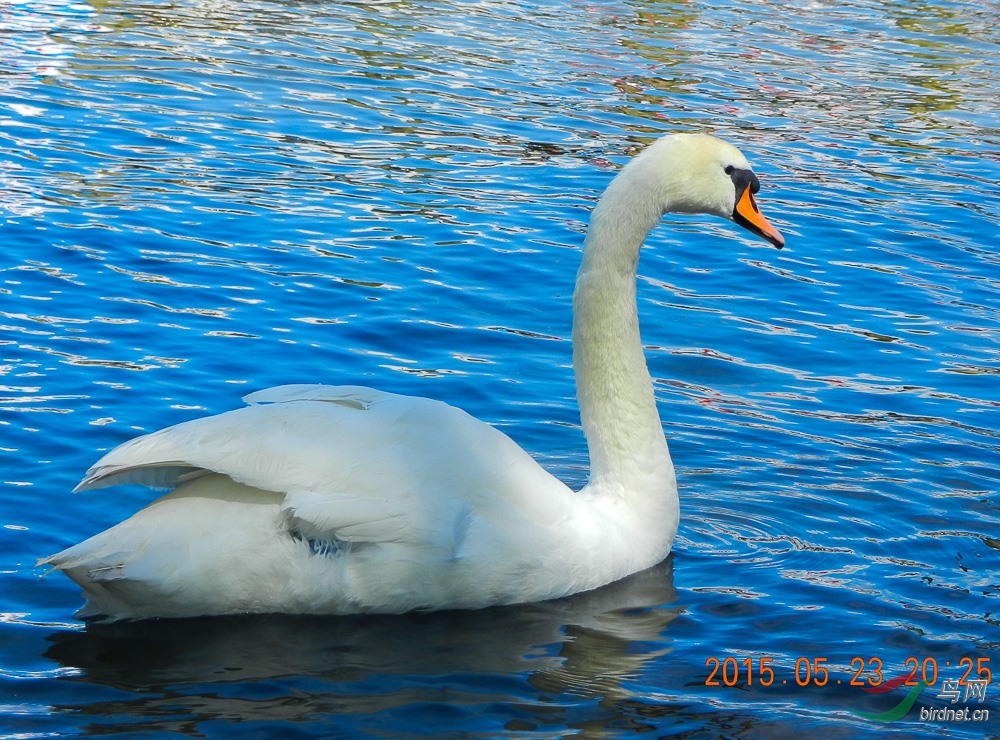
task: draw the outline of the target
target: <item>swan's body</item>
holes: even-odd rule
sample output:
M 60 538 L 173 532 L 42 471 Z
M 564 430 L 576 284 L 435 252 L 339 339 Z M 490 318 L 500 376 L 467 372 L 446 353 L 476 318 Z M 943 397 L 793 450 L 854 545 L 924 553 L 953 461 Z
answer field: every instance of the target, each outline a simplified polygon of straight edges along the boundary
M 401 612 L 413 609 L 471 608 L 547 599 L 595 588 L 659 562 L 670 550 L 680 517 L 675 479 L 640 342 L 635 299 L 636 268 L 641 243 L 665 211 L 704 212 L 733 219 L 780 247 L 784 240 L 757 211 L 752 195 L 759 185 L 740 151 L 709 136 L 680 135 L 661 138 L 626 166 L 608 188 L 592 216 L 574 296 L 573 344 L 579 403 L 591 457 L 591 481 L 577 493 L 552 476 L 500 431 L 445 403 L 349 386 L 282 386 L 247 396 L 247 407 L 171 427 L 121 445 L 94 465 L 77 490 L 134 482 L 174 490 L 114 527 L 41 562 L 63 571 L 84 588 L 88 602 L 79 616 L 116 619 L 258 612 L 315 613 Z

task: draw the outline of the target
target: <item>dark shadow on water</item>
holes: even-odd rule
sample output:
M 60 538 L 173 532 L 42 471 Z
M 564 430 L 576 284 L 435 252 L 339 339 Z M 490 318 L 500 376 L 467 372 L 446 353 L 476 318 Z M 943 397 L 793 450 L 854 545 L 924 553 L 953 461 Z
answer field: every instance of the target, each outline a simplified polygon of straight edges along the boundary
M 683 608 L 675 605 L 671 558 L 656 567 L 599 590 L 556 601 L 467 612 L 441 612 L 394 616 L 310 617 L 276 615 L 153 621 L 89 626 L 80 632 L 62 631 L 50 635 L 46 657 L 78 672 L 61 680 L 116 689 L 117 699 L 61 705 L 58 709 L 76 714 L 87 734 L 162 731 L 209 737 L 216 722 L 281 722 L 282 736 L 371 732 L 381 736 L 407 736 L 419 726 L 431 734 L 461 732 L 468 737 L 548 726 L 559 735 L 572 723 L 566 707 L 585 704 L 590 736 L 602 736 L 600 727 L 624 721 L 612 707 L 634 698 L 624 683 L 671 649 L 663 632 Z

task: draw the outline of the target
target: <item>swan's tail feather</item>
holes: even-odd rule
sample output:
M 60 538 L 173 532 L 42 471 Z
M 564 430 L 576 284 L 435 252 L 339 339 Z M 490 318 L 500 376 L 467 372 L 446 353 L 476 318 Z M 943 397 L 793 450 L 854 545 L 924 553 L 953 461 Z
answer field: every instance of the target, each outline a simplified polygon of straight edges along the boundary
M 133 609 L 129 605 L 133 597 L 131 593 L 114 593 L 122 589 L 114 584 L 129 584 L 126 590 L 132 592 L 137 582 L 127 580 L 123 571 L 124 563 L 113 564 L 89 562 L 85 555 L 70 554 L 79 548 L 79 545 L 65 551 L 38 561 L 37 566 L 51 566 L 51 571 L 61 571 L 82 588 L 86 602 L 75 614 L 76 618 L 91 622 L 110 621 L 131 617 Z
M 123 522 L 61 552 L 39 560 L 37 564 L 61 571 L 83 589 L 87 603 L 77 616 L 88 619 L 120 620 L 250 612 L 279 612 L 284 605 L 299 612 L 314 609 L 315 593 L 325 594 L 324 580 L 337 570 L 331 566 L 338 552 L 334 545 L 298 539 L 282 528 L 281 494 L 243 486 L 221 475 L 202 476 L 156 501 Z

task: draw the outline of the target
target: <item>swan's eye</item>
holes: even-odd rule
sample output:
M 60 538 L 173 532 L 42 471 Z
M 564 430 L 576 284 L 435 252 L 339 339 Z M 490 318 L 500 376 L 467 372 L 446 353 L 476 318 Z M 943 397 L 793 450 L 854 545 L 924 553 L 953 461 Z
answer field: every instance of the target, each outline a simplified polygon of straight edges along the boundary
M 724 170 L 727 175 L 731 176 L 735 170 L 735 167 L 732 165 L 727 165 L 724 169 Z

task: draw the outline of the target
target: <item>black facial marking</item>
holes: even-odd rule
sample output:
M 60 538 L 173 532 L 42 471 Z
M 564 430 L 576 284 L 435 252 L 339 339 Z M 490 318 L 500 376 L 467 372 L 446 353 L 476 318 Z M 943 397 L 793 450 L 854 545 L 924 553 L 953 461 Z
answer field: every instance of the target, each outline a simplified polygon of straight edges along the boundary
M 730 165 L 725 168 L 725 172 L 730 176 L 736 189 L 737 202 L 742 195 L 743 191 L 749 186 L 751 194 L 756 194 L 760 188 L 760 184 L 756 175 L 750 169 L 740 169 Z

